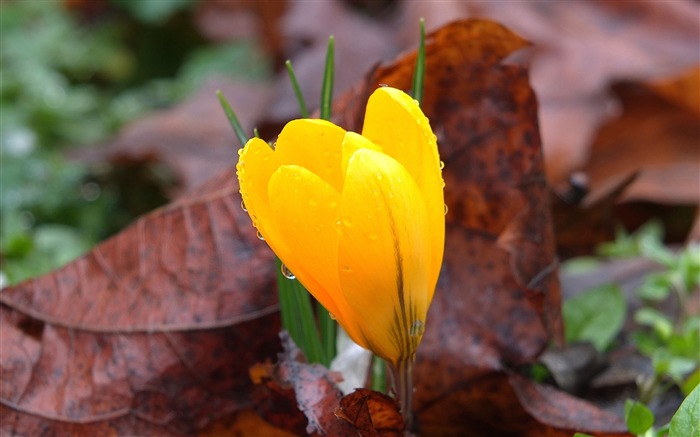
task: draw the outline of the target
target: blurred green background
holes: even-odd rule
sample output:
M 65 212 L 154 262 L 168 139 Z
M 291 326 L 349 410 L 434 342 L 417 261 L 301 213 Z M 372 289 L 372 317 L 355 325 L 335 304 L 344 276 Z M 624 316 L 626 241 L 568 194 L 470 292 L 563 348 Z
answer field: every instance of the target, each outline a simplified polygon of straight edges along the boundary
M 128 122 L 148 112 L 173 105 L 190 95 L 212 74 L 255 80 L 264 79 L 272 75 L 272 61 L 251 41 L 217 44 L 207 42 L 192 24 L 194 0 L 131 1 L 127 0 L 81 1 L 25 1 L 0 2 L 1 47 L 0 59 L 0 286 L 13 284 L 56 268 L 82 254 L 93 246 L 121 229 L 139 215 L 168 201 L 165 192 L 172 181 L 166 173 L 154 171 L 125 177 L 135 182 L 127 189 L 115 180 L 115 173 L 108 163 L 89 165 L 76 157 L 87 147 L 97 147 Z

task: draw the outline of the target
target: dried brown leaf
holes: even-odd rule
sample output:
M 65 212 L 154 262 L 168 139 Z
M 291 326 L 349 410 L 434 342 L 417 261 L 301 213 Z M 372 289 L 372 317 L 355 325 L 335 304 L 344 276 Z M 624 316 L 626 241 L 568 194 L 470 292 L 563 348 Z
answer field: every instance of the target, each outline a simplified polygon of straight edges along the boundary
M 248 405 L 252 384 L 248 376 L 248 366 L 274 354 L 278 347 L 276 337 L 279 326 L 273 283 L 274 274 L 272 257 L 266 246 L 257 240 L 237 199 L 237 186 L 232 172 L 227 172 L 183 198 L 138 220 L 135 224 L 82 257 L 59 270 L 1 291 L 3 345 L 0 361 L 2 406 L 3 410 L 2 435 L 37 435 L 39 429 L 54 435 L 66 430 L 72 435 L 135 434 L 190 435 L 217 418 Z
M 359 436 L 366 437 L 401 437 L 405 425 L 396 400 L 382 393 L 366 389 L 357 389 L 352 393 L 342 398 L 336 414 L 341 418 L 352 424 L 357 430 Z

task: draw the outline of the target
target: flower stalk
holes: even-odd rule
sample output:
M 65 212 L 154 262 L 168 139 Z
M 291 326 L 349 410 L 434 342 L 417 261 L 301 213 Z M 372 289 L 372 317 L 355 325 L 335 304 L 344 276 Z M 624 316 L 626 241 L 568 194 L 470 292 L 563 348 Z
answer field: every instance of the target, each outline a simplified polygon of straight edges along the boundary
M 413 387 L 412 374 L 413 376 L 413 366 L 414 356 L 400 361 L 395 364 L 390 364 L 393 387 L 396 399 L 399 404 L 400 409 L 404 422 L 404 428 L 406 435 L 410 435 L 409 433 L 412 426 L 412 409 Z

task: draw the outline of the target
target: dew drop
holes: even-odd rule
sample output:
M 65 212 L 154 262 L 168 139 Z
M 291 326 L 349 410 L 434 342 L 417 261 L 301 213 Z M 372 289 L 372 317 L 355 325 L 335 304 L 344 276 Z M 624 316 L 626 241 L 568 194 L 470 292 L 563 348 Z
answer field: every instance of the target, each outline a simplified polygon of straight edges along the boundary
M 377 180 L 382 180 L 383 178 L 383 176 L 381 172 L 377 172 L 376 175 Z
M 332 320 L 336 320 L 336 316 L 333 314 L 329 312 L 329 316 Z
M 448 207 L 445 203 L 444 208 L 444 215 L 447 215 L 448 211 Z
M 316 199 L 310 198 L 308 200 L 308 205 L 312 207 L 314 207 L 318 205 L 318 201 Z
M 344 273 L 345 272 L 350 272 L 351 270 L 350 266 L 346 265 L 342 267 Z
M 439 165 L 440 170 L 444 169 L 445 165 L 445 164 L 442 160 L 441 162 L 440 160 Z
M 444 180 L 442 182 L 442 188 L 445 188 L 446 186 L 446 184 Z
M 296 277 L 286 265 L 282 264 L 281 267 L 281 272 L 284 277 L 291 280 L 296 279 Z
M 264 241 L 265 240 L 262 234 L 261 234 L 259 230 L 257 230 L 257 238 L 262 241 Z
M 367 234 L 367 237 L 371 240 L 377 240 L 379 237 L 378 233 L 374 232 L 371 232 Z
M 238 155 L 241 156 L 243 152 L 243 148 L 239 148 L 237 151 Z
M 415 320 L 411 326 L 409 332 L 409 334 L 413 337 L 418 337 L 422 335 L 424 333 L 425 329 L 425 325 L 423 321 L 421 320 Z
M 242 199 L 240 204 L 241 208 L 244 212 L 248 212 L 247 208 L 243 200 Z

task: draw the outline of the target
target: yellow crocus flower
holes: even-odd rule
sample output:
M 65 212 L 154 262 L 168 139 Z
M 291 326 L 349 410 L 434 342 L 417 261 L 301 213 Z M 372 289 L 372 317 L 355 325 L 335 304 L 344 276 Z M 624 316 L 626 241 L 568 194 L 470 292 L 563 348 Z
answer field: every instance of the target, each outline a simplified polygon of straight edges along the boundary
M 402 91 L 382 86 L 369 97 L 362 134 L 346 131 L 330 122 L 316 119 L 300 119 L 289 122 L 280 133 L 274 149 L 258 137 L 251 139 L 241 151 L 237 169 L 243 201 L 255 227 L 284 264 L 342 326 L 354 341 L 394 365 L 412 359 L 423 334 L 428 308 L 432 299 L 443 257 L 445 224 L 442 175 L 435 135 L 416 101 Z

